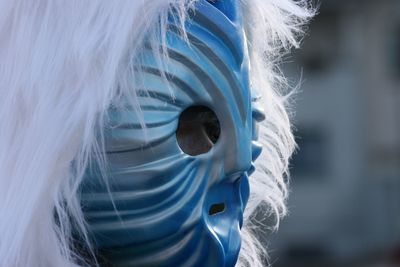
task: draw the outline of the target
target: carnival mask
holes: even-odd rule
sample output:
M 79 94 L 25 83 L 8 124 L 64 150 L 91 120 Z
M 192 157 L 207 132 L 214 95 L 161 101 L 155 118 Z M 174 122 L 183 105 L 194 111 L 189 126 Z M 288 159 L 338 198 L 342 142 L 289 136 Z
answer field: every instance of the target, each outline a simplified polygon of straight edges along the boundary
M 110 107 L 109 112 L 110 120 L 105 130 L 105 151 L 108 164 L 106 182 L 101 177 L 98 170 L 92 166 L 87 172 L 81 195 L 83 210 L 100 260 L 111 266 L 234 266 L 237 260 L 241 244 L 240 232 L 243 222 L 243 212 L 249 196 L 249 176 L 254 167 L 252 163 L 262 151 L 257 142 L 257 122 L 263 119 L 262 111 L 256 107 L 257 96 L 250 89 L 247 49 L 238 1 L 221 1 L 214 3 L 202 0 L 197 3 L 186 23 L 187 41 L 178 30 L 172 15 L 166 39 L 169 60 L 160 64 L 150 48 L 142 53 L 140 64 L 134 67 L 142 73 L 143 87 L 138 90 L 140 112 L 127 103 L 124 109 Z

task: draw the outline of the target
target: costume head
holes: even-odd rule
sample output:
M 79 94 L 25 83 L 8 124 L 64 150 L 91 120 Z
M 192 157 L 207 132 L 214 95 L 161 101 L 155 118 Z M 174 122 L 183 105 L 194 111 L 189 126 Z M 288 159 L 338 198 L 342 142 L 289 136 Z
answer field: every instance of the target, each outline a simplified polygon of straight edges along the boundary
M 132 106 L 127 103 L 125 109 L 110 108 L 108 125 L 105 134 L 105 149 L 107 153 L 107 184 L 103 181 L 101 172 L 92 167 L 84 181 L 82 200 L 90 231 L 94 234 L 95 242 L 104 258 L 116 266 L 234 266 L 240 250 L 240 229 L 243 223 L 243 212 L 249 196 L 249 173 L 253 167 L 252 162 L 261 153 L 261 146 L 254 140 L 257 136 L 256 121 L 263 117 L 263 111 L 253 106 L 248 73 L 248 58 L 242 22 L 242 15 L 237 1 L 223 3 L 230 9 L 222 10 L 207 1 L 198 1 L 187 19 L 185 37 L 180 31 L 171 13 L 166 35 L 166 47 L 170 60 L 159 65 L 150 47 L 139 53 L 140 60 L 135 67 L 141 74 L 141 87 L 138 95 L 141 113 L 137 114 Z M 253 97 L 253 103 L 259 98 Z
M 253 236 L 250 217 L 261 202 L 278 217 L 284 213 L 285 186 L 282 176 L 287 171 L 287 161 L 293 149 L 293 140 L 285 109 L 285 99 L 272 86 L 278 86 L 272 63 L 277 59 L 278 48 L 296 44 L 293 36 L 309 14 L 300 2 L 294 3 L 288 0 L 244 1 L 226 0 L 206 1 L 172 0 L 96 2 L 67 1 L 63 3 L 44 1 L 16 1 L 12 3 L 1 3 L 0 36 L 0 61 L 10 64 L 0 66 L 0 86 L 5 92 L 0 111 L 1 142 L 6 150 L 0 156 L 1 181 L 0 190 L 0 266 L 66 266 L 92 264 L 120 266 L 234 266 L 239 259 L 238 265 L 261 266 L 262 258 L 258 241 Z M 266 152 L 258 169 L 253 163 L 260 156 L 262 145 Z M 265 116 L 261 103 L 261 95 L 265 104 Z M 258 125 L 265 119 L 266 124 Z

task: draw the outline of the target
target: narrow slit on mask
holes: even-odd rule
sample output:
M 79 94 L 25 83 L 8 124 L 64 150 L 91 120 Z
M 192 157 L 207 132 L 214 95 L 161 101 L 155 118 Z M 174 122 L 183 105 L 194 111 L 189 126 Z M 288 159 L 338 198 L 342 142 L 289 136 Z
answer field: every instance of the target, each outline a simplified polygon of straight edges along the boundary
M 215 215 L 221 213 L 225 211 L 225 203 L 216 203 L 218 204 L 214 204 L 210 207 L 209 211 L 209 215 Z

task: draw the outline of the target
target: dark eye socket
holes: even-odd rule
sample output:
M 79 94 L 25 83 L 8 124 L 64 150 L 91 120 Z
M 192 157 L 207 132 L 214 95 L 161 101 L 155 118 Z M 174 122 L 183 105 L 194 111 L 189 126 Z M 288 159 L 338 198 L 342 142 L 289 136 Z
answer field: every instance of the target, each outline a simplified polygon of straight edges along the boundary
M 178 129 L 177 129 L 176 133 L 178 144 L 184 153 L 194 156 L 206 153 L 212 148 L 219 138 L 221 129 L 219 121 L 214 111 L 207 107 L 203 106 L 191 106 L 182 112 L 179 119 Z

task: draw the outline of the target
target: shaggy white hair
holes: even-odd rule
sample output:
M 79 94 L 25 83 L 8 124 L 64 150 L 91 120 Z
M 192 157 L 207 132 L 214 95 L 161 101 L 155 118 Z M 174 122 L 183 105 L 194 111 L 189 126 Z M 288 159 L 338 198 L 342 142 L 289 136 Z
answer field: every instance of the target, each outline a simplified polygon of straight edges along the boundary
M 90 157 L 94 151 L 99 151 L 95 130 L 102 122 L 110 103 L 122 95 L 130 95 L 135 101 L 135 74 L 128 71 L 131 63 L 149 35 L 155 37 L 166 30 L 167 14 L 173 10 L 177 15 L 183 31 L 187 12 L 197 0 L 116 0 L 112 1 L 54 0 L 0 0 L 0 232 L 0 267 L 78 266 L 83 264 L 72 245 L 72 229 L 80 229 L 82 235 L 87 236 L 77 191 Z M 302 33 L 301 27 L 312 14 L 305 1 L 279 0 L 242 0 L 251 64 L 251 84 L 262 92 L 265 104 L 266 118 L 261 135 L 264 146 L 264 154 L 259 161 L 258 170 L 250 181 L 252 193 L 245 216 L 248 220 L 243 231 L 243 243 L 238 266 L 262 266 L 263 248 L 254 236 L 254 225 L 249 218 L 261 203 L 267 203 L 269 209 L 268 216 L 275 215 L 277 219 L 285 213 L 285 177 L 288 167 L 288 160 L 294 148 L 294 141 L 286 109 L 287 98 L 282 90 L 282 80 L 276 67 L 279 57 L 292 46 L 297 46 L 298 35 Z M 157 50 L 159 58 L 163 59 L 164 55 Z

